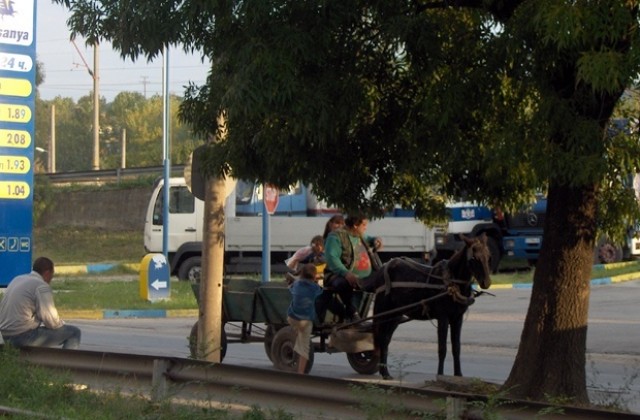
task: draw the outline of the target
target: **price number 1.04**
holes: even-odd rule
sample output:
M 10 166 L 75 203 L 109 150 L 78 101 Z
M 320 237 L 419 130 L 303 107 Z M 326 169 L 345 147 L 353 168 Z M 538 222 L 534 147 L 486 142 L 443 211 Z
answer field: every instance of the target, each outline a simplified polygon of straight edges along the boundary
M 19 200 L 28 198 L 30 194 L 30 188 L 29 184 L 25 182 L 15 181 L 0 181 L 0 199 L 12 199 Z

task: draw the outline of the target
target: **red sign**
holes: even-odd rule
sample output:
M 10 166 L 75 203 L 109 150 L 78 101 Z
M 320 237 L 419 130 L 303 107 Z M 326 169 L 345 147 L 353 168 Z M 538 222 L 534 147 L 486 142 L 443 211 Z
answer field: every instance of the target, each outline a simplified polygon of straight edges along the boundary
M 278 189 L 274 186 L 270 184 L 266 184 L 264 187 L 264 204 L 266 211 L 269 215 L 273 215 L 277 208 L 279 200 L 279 193 Z

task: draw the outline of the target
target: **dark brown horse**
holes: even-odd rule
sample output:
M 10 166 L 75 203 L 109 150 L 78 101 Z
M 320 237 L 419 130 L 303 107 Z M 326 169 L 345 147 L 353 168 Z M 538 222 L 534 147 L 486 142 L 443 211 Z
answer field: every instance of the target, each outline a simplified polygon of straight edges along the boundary
M 387 367 L 388 347 L 394 332 L 401 321 L 411 319 L 424 320 L 437 319 L 438 341 L 438 375 L 442 375 L 447 349 L 447 335 L 450 326 L 455 376 L 462 376 L 460 364 L 460 337 L 464 314 L 474 299 L 472 284 L 475 279 L 483 290 L 491 286 L 490 271 L 490 253 L 488 248 L 486 234 L 476 238 L 464 238 L 465 246 L 453 255 L 450 260 L 443 260 L 433 266 L 429 266 L 405 259 L 393 259 L 386 264 L 370 278 L 369 285 L 374 285 L 376 289 L 373 323 L 375 350 L 374 354 L 380 357 L 379 373 L 386 379 L 392 379 Z

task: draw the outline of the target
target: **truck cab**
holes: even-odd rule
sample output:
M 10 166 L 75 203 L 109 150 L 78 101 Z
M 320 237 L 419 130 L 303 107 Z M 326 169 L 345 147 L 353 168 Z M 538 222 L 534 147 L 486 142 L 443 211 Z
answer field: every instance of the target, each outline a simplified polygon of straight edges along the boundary
M 449 219 L 447 225 L 436 226 L 435 236 L 437 259 L 448 259 L 458 250 L 464 246 L 464 242 L 460 235 L 471 236 L 478 236 L 483 233 L 487 234 L 487 244 L 491 254 L 491 268 L 493 272 L 496 272 L 502 256 L 502 231 L 501 220 L 497 218 L 493 211 L 487 207 L 470 202 L 453 202 L 448 205 Z

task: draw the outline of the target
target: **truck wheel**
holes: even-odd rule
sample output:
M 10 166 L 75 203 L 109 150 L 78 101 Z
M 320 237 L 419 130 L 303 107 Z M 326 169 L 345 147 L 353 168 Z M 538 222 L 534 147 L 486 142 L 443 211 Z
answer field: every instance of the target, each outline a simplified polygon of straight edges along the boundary
M 487 236 L 487 246 L 490 252 L 491 260 L 490 268 L 492 273 L 497 273 L 498 269 L 500 263 L 501 255 L 500 249 L 497 242 L 495 238 Z
M 196 321 L 191 330 L 189 338 L 189 342 L 190 356 L 195 359 L 199 359 L 200 357 L 197 345 L 198 321 Z M 221 334 L 220 362 L 222 362 L 226 355 L 227 345 L 228 345 L 226 333 L 223 326 Z
M 272 346 L 271 351 L 272 360 L 276 368 L 283 371 L 292 372 L 297 372 L 298 360 L 299 356 L 294 350 L 296 335 L 297 335 L 294 329 L 290 326 L 286 326 L 279 330 L 275 335 Z M 310 343 L 310 348 L 305 373 L 309 373 L 312 367 L 314 359 L 313 343 Z
M 351 353 L 347 353 L 347 358 L 350 365 L 357 373 L 368 375 L 374 374 L 378 372 L 379 366 L 379 357 L 374 355 L 374 351 L 365 351 L 363 352 Z
M 192 283 L 199 283 L 201 274 L 201 256 L 195 256 L 189 258 L 182 263 L 179 268 L 178 273 L 179 280 L 184 281 L 189 281 Z
M 622 257 L 623 253 L 622 249 L 616 246 L 610 242 L 606 240 L 599 243 L 595 251 L 594 260 L 594 264 L 606 264 L 618 262 L 622 261 Z

